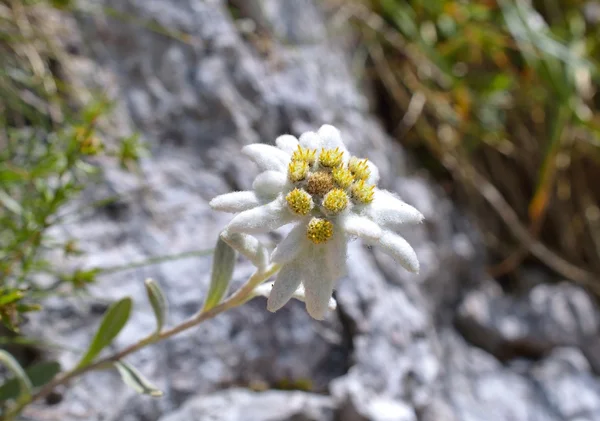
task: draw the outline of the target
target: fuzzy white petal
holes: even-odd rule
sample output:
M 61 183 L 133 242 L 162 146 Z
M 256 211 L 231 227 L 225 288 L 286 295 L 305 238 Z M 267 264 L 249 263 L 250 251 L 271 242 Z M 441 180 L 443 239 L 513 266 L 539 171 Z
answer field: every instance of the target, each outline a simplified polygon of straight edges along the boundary
M 288 134 L 279 136 L 275 141 L 275 145 L 276 144 L 278 148 L 291 155 L 298 147 L 299 143 L 298 139 L 291 135 Z
M 250 191 L 238 191 L 217 196 L 211 200 L 209 204 L 214 210 L 233 213 L 245 211 L 256 207 L 261 204 L 254 192 Z
M 252 295 L 254 297 L 258 296 L 269 297 L 274 285 L 274 282 L 267 282 L 260 285 L 253 290 Z M 300 301 L 305 302 L 306 300 L 304 287 L 301 284 L 293 294 L 291 297 Z M 337 308 L 337 303 L 335 299 L 331 297 L 328 304 L 328 309 L 331 311 L 335 311 Z
M 275 264 L 283 264 L 288 262 L 296 257 L 303 247 L 309 246 L 309 241 L 306 236 L 306 224 L 300 223 L 290 231 L 286 237 L 278 244 L 271 255 L 271 261 Z
M 269 253 L 265 246 L 257 239 L 251 235 L 240 233 L 233 233 L 226 230 L 221 235 L 224 241 L 234 249 L 246 257 L 258 268 L 265 268 L 269 262 Z
M 342 140 L 340 131 L 336 128 L 334 126 L 325 124 L 321 126 L 317 133 L 321 139 L 324 148 L 328 148 L 333 149 L 337 147 L 345 151 L 347 150 Z
M 419 262 L 416 254 L 414 250 L 406 240 L 402 237 L 389 231 L 385 231 L 378 243 L 373 243 L 374 245 L 378 245 L 382 247 L 384 251 L 390 255 L 407 270 L 414 273 L 419 273 Z
M 327 260 L 330 273 L 334 281 L 336 281 L 347 275 L 347 241 L 344 234 L 341 232 L 335 232 L 333 237 L 329 242 L 327 249 L 326 247 L 327 255 Z
M 323 147 L 322 140 L 315 132 L 310 131 L 303 133 L 300 137 L 299 142 L 302 147 L 312 149 L 319 149 Z
M 278 274 L 275 282 L 267 300 L 267 310 L 272 312 L 276 311 L 286 304 L 292 297 L 300 284 L 302 279 L 298 264 L 295 261 L 282 267 Z
M 270 232 L 293 221 L 295 218 L 287 208 L 285 201 L 278 197 L 277 199 L 269 203 L 243 212 L 234 217 L 228 225 L 226 229 L 232 232 L 241 232 L 251 234 Z
M 374 163 L 369 160 L 367 163 L 368 167 L 370 171 L 370 175 L 367 179 L 367 182 L 371 184 L 375 185 L 379 182 L 380 176 L 378 168 Z
M 323 148 L 332 149 L 339 148 L 343 153 L 343 161 L 346 163 L 350 160 L 350 155 L 344 144 L 342 140 L 340 131 L 335 127 L 331 125 L 325 125 L 321 126 L 317 133 L 322 141 Z
M 331 272 L 327 260 L 328 253 L 327 248 L 330 243 L 328 242 L 320 245 L 316 245 L 307 249 L 307 253 L 301 254 L 307 261 L 303 267 L 303 271 L 304 275 L 302 279 L 305 288 L 306 306 L 308 312 L 310 316 L 318 320 L 323 320 L 328 309 L 328 304 L 333 292 L 335 280 Z
M 252 186 L 257 195 L 271 199 L 275 198 L 285 187 L 288 181 L 286 174 L 278 171 L 269 170 L 271 171 L 266 171 L 258 175 L 255 179 Z
M 412 224 L 422 222 L 424 218 L 422 214 L 415 208 L 409 205 L 401 200 L 389 191 L 376 189 L 373 202 L 369 206 L 365 208 L 365 214 L 383 227 L 396 230 L 403 224 Z
M 355 214 L 349 213 L 350 214 L 343 215 L 339 217 L 338 222 L 340 226 L 347 234 L 361 238 L 370 241 L 377 241 L 382 234 L 382 231 L 378 224 L 374 222 L 370 219 L 364 216 L 360 216 Z
M 305 290 L 304 286 L 300 285 L 299 287 L 293 295 L 292 298 L 298 299 L 299 300 L 306 303 L 306 299 Z M 335 299 L 331 296 L 329 299 L 328 305 L 328 309 L 331 311 L 335 311 L 337 307 L 337 303 Z
M 273 146 L 259 143 L 245 146 L 242 150 L 242 153 L 248 157 L 254 162 L 263 170 L 273 170 L 283 172 L 287 172 L 287 165 L 289 161 L 289 155 L 285 152 Z

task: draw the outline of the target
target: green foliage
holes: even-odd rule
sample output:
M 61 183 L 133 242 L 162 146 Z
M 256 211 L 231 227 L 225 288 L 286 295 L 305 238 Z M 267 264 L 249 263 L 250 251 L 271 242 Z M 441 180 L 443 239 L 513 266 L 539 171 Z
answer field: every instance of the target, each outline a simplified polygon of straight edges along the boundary
M 157 322 L 156 333 L 159 334 L 163 327 L 167 316 L 168 310 L 168 303 L 164 294 L 157 282 L 152 279 L 146 279 L 145 284 L 146 292 Z
M 114 363 L 125 384 L 130 387 L 138 393 L 148 395 L 154 397 L 160 397 L 164 394 L 151 383 L 134 367 L 126 362 L 121 361 L 116 363 Z
M 422 154 L 425 149 L 434 160 L 423 160 L 434 166 L 444 165 L 454 177 L 473 208 L 480 218 L 488 244 L 496 256 L 518 263 L 520 259 L 514 258 L 515 242 L 501 221 L 481 198 L 480 186 L 456 176 L 456 162 L 463 167 L 472 167 L 491 181 L 521 219 L 524 226 L 567 260 L 591 272 L 600 273 L 597 235 L 600 231 L 600 222 L 597 217 L 600 192 L 593 180 L 600 169 L 600 116 L 597 89 L 600 46 L 600 25 L 586 21 L 580 1 L 552 2 L 528 2 L 508 0 L 478 2 L 403 0 L 368 0 L 369 12 L 355 15 L 363 34 L 363 44 L 370 56 L 385 98 L 391 130 L 408 146 Z M 373 24 L 369 14 L 378 14 L 382 19 L 379 26 Z M 510 271 L 516 264 L 512 263 L 498 269 L 498 273 Z
M 236 252 L 219 236 L 213 257 L 213 266 L 210 286 L 204 306 L 203 311 L 207 311 L 219 304 L 223 298 L 231 281 L 236 258 Z
M 83 367 L 92 362 L 95 358 L 103 349 L 111 344 L 114 339 L 126 325 L 130 315 L 132 304 L 131 298 L 124 298 L 112 304 L 106 312 L 98 330 L 97 331 L 85 354 L 79 362 L 78 367 Z
M 38 388 L 44 385 L 53 379 L 60 370 L 60 363 L 53 361 L 48 361 L 35 364 L 27 368 L 24 373 L 30 381 L 33 388 Z M 5 382 L 0 388 L 0 402 L 4 402 L 10 400 L 19 398 L 19 379 L 13 378 Z
M 32 389 L 32 385 L 31 381 L 27 375 L 24 370 L 16 359 L 6 351 L 0 349 L 0 362 L 13 374 L 18 386 L 18 392 L 16 398 L 27 399 L 31 395 Z

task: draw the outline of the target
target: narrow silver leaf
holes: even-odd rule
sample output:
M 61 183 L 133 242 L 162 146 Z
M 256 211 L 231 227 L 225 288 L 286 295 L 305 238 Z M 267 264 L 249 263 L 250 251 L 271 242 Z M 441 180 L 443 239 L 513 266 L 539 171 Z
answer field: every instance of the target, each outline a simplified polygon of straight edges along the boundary
M 155 280 L 149 278 L 145 280 L 145 286 L 149 301 L 151 305 L 154 312 L 157 324 L 156 333 L 160 333 L 165 323 L 168 311 L 168 304 L 165 296 L 162 290 L 159 285 Z
M 0 362 L 4 364 L 14 375 L 18 382 L 20 387 L 19 397 L 30 397 L 32 389 L 32 385 L 30 380 L 22 367 L 19 363 L 11 354 L 4 350 L 0 349 Z
M 209 310 L 219 304 L 226 292 L 232 278 L 236 257 L 235 251 L 219 236 L 213 257 L 213 264 L 211 281 L 207 297 L 204 306 L 203 311 Z
M 151 383 L 133 366 L 123 361 L 117 361 L 115 365 L 124 383 L 136 391 L 136 392 L 154 397 L 160 397 L 164 393 Z

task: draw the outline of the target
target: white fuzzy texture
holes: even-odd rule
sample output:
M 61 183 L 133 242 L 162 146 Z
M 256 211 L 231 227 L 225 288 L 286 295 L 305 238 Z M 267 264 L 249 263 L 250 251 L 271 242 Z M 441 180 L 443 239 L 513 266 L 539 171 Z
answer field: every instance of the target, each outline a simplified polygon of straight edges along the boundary
M 303 276 L 302 281 L 305 289 L 306 305 L 307 310 L 310 316 L 318 320 L 323 320 L 328 309 L 329 300 L 332 295 L 335 281 L 328 259 L 328 253 L 327 248 L 331 246 L 331 242 L 327 242 L 302 250 L 301 255 L 305 263 L 302 267 Z
M 273 146 L 264 144 L 251 144 L 242 148 L 242 153 L 248 157 L 259 166 L 260 170 L 273 170 L 283 172 L 287 172 L 287 165 L 289 161 L 289 155 L 285 152 Z
M 350 213 L 339 218 L 339 224 L 346 233 L 352 236 L 361 238 L 370 241 L 377 241 L 382 234 L 382 230 L 379 225 L 366 217 Z
M 300 285 L 302 280 L 302 272 L 298 262 L 294 262 L 293 264 L 289 264 L 282 267 L 278 274 L 272 290 L 268 298 L 267 305 L 267 309 L 272 312 L 274 312 L 278 310 L 290 300 Z
M 319 137 L 317 133 L 313 132 L 305 132 L 300 136 L 299 141 L 300 145 L 305 148 L 314 149 L 318 149 L 323 147 L 322 143 L 322 139 Z
M 268 282 L 262 284 L 255 289 L 252 294 L 254 296 L 258 296 L 269 297 L 274 286 L 274 282 Z M 300 301 L 305 302 L 305 289 L 303 285 L 300 285 L 297 290 L 293 294 L 291 298 L 296 299 Z M 335 299 L 331 297 L 328 304 L 328 309 L 331 311 L 335 311 L 337 307 L 337 303 Z
M 294 218 L 287 208 L 284 198 L 279 198 L 269 203 L 240 213 L 231 220 L 226 229 L 231 232 L 238 232 L 250 234 L 266 233 L 274 230 L 293 221 Z
M 286 174 L 278 171 L 270 170 L 260 173 L 255 179 L 252 186 L 253 190 L 258 195 L 272 200 L 280 194 L 286 186 L 288 182 Z
M 386 228 L 396 230 L 403 224 L 413 224 L 422 222 L 424 218 L 422 214 L 415 208 L 407 204 L 389 192 L 384 190 L 376 190 L 373 202 L 369 206 L 365 208 L 365 214 L 377 223 Z
M 306 237 L 306 224 L 299 224 L 292 229 L 284 239 L 280 242 L 271 255 L 271 262 L 277 264 L 283 264 L 288 262 L 296 257 L 300 251 L 302 247 L 304 247 L 309 240 Z
M 367 180 L 368 183 L 376 185 L 379 181 L 380 177 L 378 168 L 374 163 L 369 160 L 368 162 L 367 160 L 367 165 L 370 171 L 370 174 Z
M 278 137 L 275 141 L 277 147 L 287 153 L 291 155 L 298 147 L 299 143 L 298 139 L 292 135 L 286 134 L 287 135 L 282 135 Z
M 242 212 L 251 209 L 260 205 L 260 201 L 253 191 L 239 191 L 221 195 L 212 199 L 209 204 L 214 210 L 232 213 Z
M 373 202 L 366 204 L 353 200 L 342 213 L 336 215 L 320 208 L 320 198 L 315 198 L 310 212 L 304 216 L 294 214 L 290 209 L 285 198 L 294 187 L 301 188 L 302 184 L 289 181 L 287 172 L 291 157 L 298 146 L 317 150 L 338 148 L 343 151 L 345 164 L 351 158 L 342 140 L 340 131 L 331 125 L 324 125 L 316 132 L 306 132 L 298 139 L 290 135 L 282 135 L 276 139 L 276 147 L 263 144 L 250 145 L 243 148 L 243 153 L 252 159 L 263 171 L 254 180 L 251 191 L 225 194 L 212 200 L 211 205 L 215 209 L 230 212 L 239 212 L 231 221 L 222 235 L 225 241 L 260 268 L 265 268 L 270 264 L 282 265 L 274 283 L 260 285 L 253 294 L 268 296 L 267 307 L 269 311 L 276 311 L 292 298 L 303 300 L 311 317 L 322 320 L 329 309 L 335 308 L 335 302 L 332 298 L 335 282 L 347 274 L 347 242 L 354 238 L 360 238 L 369 244 L 380 247 L 406 269 L 412 272 L 419 272 L 419 263 L 414 250 L 404 238 L 396 234 L 403 224 L 420 223 L 424 215 L 389 192 L 375 188 Z M 307 237 L 307 225 L 313 217 L 326 219 L 333 224 L 333 236 L 317 245 Z M 289 223 L 296 224 L 269 256 L 267 250 L 252 234 L 267 233 Z M 379 178 L 379 169 L 370 161 L 366 161 L 371 174 L 366 181 L 375 186 Z M 317 163 L 311 170 L 322 170 Z
M 257 268 L 262 269 L 266 268 L 269 263 L 269 253 L 265 246 L 257 239 L 251 235 L 240 233 L 235 233 L 228 231 L 223 231 L 221 236 L 226 243 L 241 254 L 250 260 Z
M 377 243 L 371 243 L 381 247 L 408 271 L 415 273 L 419 273 L 419 262 L 414 250 L 406 240 L 402 237 L 389 231 L 385 231 Z

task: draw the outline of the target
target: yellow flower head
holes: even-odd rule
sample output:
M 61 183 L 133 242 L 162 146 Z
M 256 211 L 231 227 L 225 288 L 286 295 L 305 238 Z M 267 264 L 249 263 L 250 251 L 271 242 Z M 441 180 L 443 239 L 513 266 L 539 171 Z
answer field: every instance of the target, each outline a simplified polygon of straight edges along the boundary
M 344 190 L 340 189 L 333 189 L 324 196 L 323 202 L 323 206 L 329 211 L 333 213 L 338 213 L 344 210 L 347 206 L 349 201 L 348 196 Z
M 323 243 L 327 241 L 332 237 L 333 233 L 333 224 L 329 221 L 324 219 L 318 218 L 313 218 L 309 223 L 307 229 L 307 237 L 315 244 L 319 244 Z
M 360 159 L 356 157 L 351 157 L 350 162 L 349 160 L 348 166 L 350 171 L 357 179 L 362 180 L 366 180 L 370 176 L 371 172 L 369 168 L 367 159 Z
M 354 181 L 354 177 L 348 169 L 343 166 L 340 166 L 332 169 L 332 176 L 336 184 L 340 187 L 345 189 L 349 187 Z
M 289 209 L 296 214 L 301 215 L 307 215 L 312 209 L 314 205 L 312 198 L 307 192 L 301 189 L 296 188 L 286 195 L 286 199 Z
M 309 165 L 306 161 L 298 160 L 292 160 L 288 166 L 288 179 L 293 182 L 297 182 L 305 179 L 308 174 L 309 170 Z
M 316 160 L 316 149 L 303 148 L 300 144 L 297 149 L 293 153 L 291 159 L 293 161 L 303 161 L 310 165 L 314 164 Z
M 361 180 L 354 183 L 351 188 L 352 196 L 354 198 L 358 201 L 364 204 L 372 203 L 374 196 L 374 191 L 376 186 L 368 184 L 363 180 Z
M 319 155 L 319 161 L 322 166 L 326 167 L 331 168 L 339 166 L 342 162 L 343 158 L 343 152 L 337 147 L 334 149 L 323 149 Z

